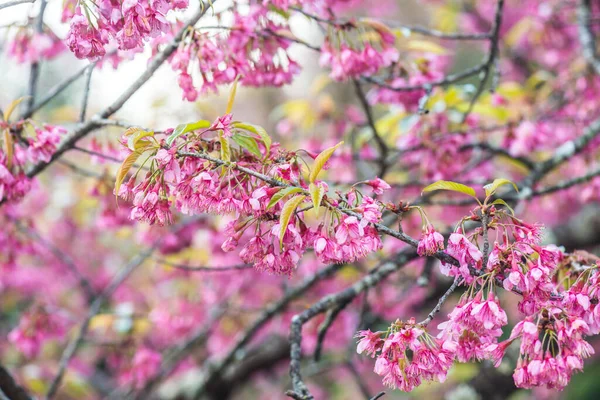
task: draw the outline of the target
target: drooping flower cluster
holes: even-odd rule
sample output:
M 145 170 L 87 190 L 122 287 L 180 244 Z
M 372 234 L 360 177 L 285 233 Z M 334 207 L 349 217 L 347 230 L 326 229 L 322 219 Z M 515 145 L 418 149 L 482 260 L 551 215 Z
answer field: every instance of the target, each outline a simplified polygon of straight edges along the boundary
M 421 256 L 431 256 L 439 251 L 444 249 L 444 238 L 439 232 L 435 231 L 435 228 L 429 223 L 424 230 L 421 240 L 419 242 L 417 249 L 417 253 Z
M 24 194 L 28 192 L 31 186 L 30 179 L 27 177 L 25 169 L 28 163 L 34 164 L 40 162 L 48 162 L 50 159 L 62 137 L 66 132 L 65 128 L 49 125 L 44 125 L 35 129 L 35 137 L 25 137 L 21 139 L 18 135 L 13 135 L 9 128 L 6 128 L 6 136 L 4 136 L 4 151 L 0 151 L 0 200 L 14 200 L 22 198 Z M 13 125 L 19 129 L 23 129 L 20 122 Z
M 378 24 L 377 28 L 373 30 L 379 38 L 378 49 L 369 42 L 364 42 L 358 49 L 344 43 L 338 46 L 334 45 L 330 39 L 327 39 L 321 49 L 321 55 L 319 61 L 320 65 L 324 67 L 326 66 L 331 68 L 331 77 L 335 80 L 342 81 L 363 76 L 369 76 L 374 75 L 384 68 L 389 66 L 398 61 L 399 56 L 396 48 L 394 47 L 395 41 L 394 35 L 390 32 L 385 30 Z M 351 30 L 357 28 L 351 25 L 339 28 L 342 30 Z
M 67 36 L 66 43 L 72 52 L 79 58 L 97 59 L 104 56 L 111 40 L 115 40 L 120 50 L 141 51 L 144 42 L 151 38 L 155 38 L 169 31 L 170 25 L 165 17 L 171 10 L 188 8 L 188 0 L 168 1 L 164 0 L 152 1 L 127 1 L 101 0 L 99 1 L 81 1 L 72 9 L 72 3 L 67 2 L 63 15 L 64 22 L 70 19 L 70 29 Z
M 489 294 L 487 298 L 483 300 L 483 294 L 481 290 L 474 298 L 464 297 L 448 316 L 449 320 L 439 325 L 441 331 L 438 337 L 454 341 L 457 345 L 456 359 L 461 362 L 479 361 L 487 357 L 487 352 L 490 347 L 496 344 L 502 333 L 502 327 L 507 324 L 507 317 L 493 292 Z
M 62 314 L 55 312 L 50 312 L 42 307 L 36 307 L 28 313 L 22 316 L 17 327 L 10 332 L 7 339 L 16 346 L 20 352 L 28 358 L 33 358 L 37 356 L 45 342 L 49 340 L 63 338 L 68 326 L 68 321 Z
M 438 325 L 440 331 L 436 339 L 452 345 L 445 346 L 452 352 L 447 356 L 460 362 L 469 362 L 491 359 L 497 368 L 501 363 L 507 348 L 520 339 L 519 357 L 513 377 L 517 387 L 528 388 L 542 386 L 552 389 L 564 389 L 573 374 L 583 370 L 584 360 L 594 353 L 593 347 L 585 340 L 586 336 L 600 332 L 598 301 L 600 276 L 598 258 L 583 252 L 566 255 L 555 246 L 541 246 L 541 225 L 529 224 L 493 206 L 483 205 L 462 221 L 476 221 L 488 224 L 487 228 L 500 231 L 499 240 L 491 243 L 482 251 L 480 247 L 481 236 L 489 233 L 481 227 L 463 235 L 462 228 L 450 235 L 446 254 L 452 256 L 453 261 L 446 260 L 441 263 L 441 271 L 457 280 L 459 284 L 468 286 L 446 321 Z M 403 361 L 377 359 L 374 371 L 384 376 L 384 383 L 411 391 L 418 381 L 393 380 L 400 374 L 404 378 L 411 376 L 413 366 Z M 521 297 L 518 307 L 524 317 L 513 327 L 511 335 L 506 341 L 497 342 L 509 320 L 495 292 L 495 286 L 518 293 Z M 374 356 L 379 351 L 386 355 L 382 332 L 361 331 L 357 350 Z M 429 225 L 417 247 L 421 255 L 431 255 L 443 247 L 443 236 L 435 237 L 435 229 Z M 478 214 L 483 208 L 488 215 L 485 219 Z M 396 338 L 397 334 L 388 337 Z
M 232 122 L 232 116 L 228 114 L 212 123 L 201 123 L 207 127 L 185 135 L 178 135 L 172 146 L 168 148 L 164 139 L 157 140 L 150 132 L 127 132 L 122 144 L 127 143 L 129 157 L 140 157 L 140 150 L 149 151 L 150 167 L 143 180 L 137 184 L 139 170 L 118 188 L 117 194 L 124 199 L 134 201 L 130 219 L 163 225 L 172 222 L 171 202 L 183 213 L 192 214 L 210 213 L 219 214 L 235 214 L 238 218 L 227 225 L 228 239 L 221 245 L 224 251 L 231 252 L 240 247 L 240 258 L 260 270 L 281 274 L 291 274 L 306 250 L 312 246 L 318 259 L 324 263 L 354 262 L 381 248 L 381 239 L 373 225 L 381 222 L 383 206 L 372 198 L 361 194 L 354 187 L 337 202 L 327 196 L 327 185 L 317 180 L 311 183 L 320 194 L 322 201 L 321 206 L 327 209 L 326 222 L 315 228 L 307 225 L 299 208 L 290 213 L 286 206 L 297 199 L 296 208 L 308 197 L 308 186 L 301 172 L 298 154 L 279 151 L 277 146 L 258 134 L 259 130 L 247 124 Z M 209 154 L 217 149 L 221 155 L 236 159 L 238 168 L 220 167 L 212 162 Z M 381 193 L 390 186 L 380 179 L 369 184 Z M 178 148 L 196 152 L 198 156 L 182 155 Z M 273 179 L 291 185 L 287 188 L 272 184 Z M 286 192 L 299 194 L 285 202 Z M 272 165 L 265 174 L 265 156 Z M 340 212 L 341 207 L 352 210 L 351 214 Z M 239 148 L 231 148 L 230 141 L 239 144 Z M 256 152 L 265 154 L 259 158 Z M 132 166 L 126 161 L 124 165 Z
M 582 338 L 590 332 L 588 326 L 583 320 L 569 316 L 559 308 L 541 310 L 536 319 L 529 317 L 515 325 L 507 344 L 519 338 L 521 339 L 520 354 L 516 369 L 513 375 L 517 387 L 528 388 L 539 386 L 544 386 L 550 389 L 564 389 L 568 384 L 573 373 L 582 371 L 584 359 L 595 353 L 592 346 Z M 506 344 L 500 344 L 497 353 L 502 354 L 501 350 Z
M 291 82 L 293 76 L 300 71 L 298 64 L 288 56 L 287 50 L 291 42 L 283 34 L 290 31 L 287 26 L 276 23 L 266 8 L 253 4 L 246 15 L 235 11 L 232 25 L 226 33 L 215 34 L 195 31 L 182 43 L 171 60 L 171 67 L 179 73 L 178 83 L 184 93 L 183 98 L 189 101 L 195 101 L 200 93 L 217 92 L 220 85 L 231 84 L 239 75 L 241 83 L 247 86 L 281 86 Z M 193 76 L 200 75 L 200 80 Z
M 16 60 L 19 64 L 26 63 L 31 63 L 38 62 L 43 59 L 50 60 L 56 57 L 66 49 L 63 43 L 54 33 L 50 31 L 42 33 L 32 33 L 29 29 L 23 28 L 18 31 L 8 47 L 8 54 Z
M 449 238 L 446 253 L 458 260 L 459 266 L 452 265 L 444 262 L 441 264 L 442 272 L 447 275 L 456 277 L 461 276 L 468 283 L 472 282 L 473 279 L 471 269 L 480 270 L 482 266 L 482 254 L 480 250 L 463 235 L 460 233 L 452 233 Z
M 356 335 L 360 338 L 357 349 L 358 354 L 365 352 L 373 357 L 377 356 L 374 371 L 383 378 L 383 383 L 387 386 L 405 391 L 411 391 L 425 381 L 445 381 L 448 372 L 454 361 L 456 348 L 456 344 L 449 340 L 440 340 L 430 335 L 412 319 L 406 323 L 398 321 L 391 326 L 388 332 L 381 332 L 361 331 Z

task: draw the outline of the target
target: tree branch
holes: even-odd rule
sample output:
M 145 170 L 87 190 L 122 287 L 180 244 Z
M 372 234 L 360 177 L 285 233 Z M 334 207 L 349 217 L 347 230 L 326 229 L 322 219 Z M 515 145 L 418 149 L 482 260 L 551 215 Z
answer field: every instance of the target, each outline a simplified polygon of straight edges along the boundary
M 29 81 L 28 88 L 28 97 L 26 100 L 26 114 L 32 108 L 34 103 L 36 94 L 40 68 L 40 64 L 37 60 L 31 64 Z M 35 30 L 36 34 L 43 34 L 43 21 L 46 8 L 47 4 L 47 0 L 41 0 L 39 13 L 36 21 Z
M 358 80 L 354 79 L 353 80 L 355 91 L 367 118 L 368 124 L 371 129 L 374 138 L 379 148 L 379 176 L 383 178 L 388 167 L 387 158 L 389 151 L 388 147 L 376 128 L 375 120 L 373 114 L 372 109 Z
M 398 270 L 412 260 L 418 257 L 414 249 L 405 249 L 396 255 L 393 261 L 388 261 L 379 268 L 348 288 L 334 294 L 327 295 L 307 309 L 301 313 L 293 316 L 290 331 L 290 340 L 291 344 L 290 357 L 290 376 L 292 380 L 293 392 L 288 392 L 288 396 L 303 399 L 314 399 L 302 379 L 301 371 L 301 363 L 302 353 L 301 349 L 302 333 L 302 327 L 306 322 L 329 309 L 345 302 L 350 302 L 365 290 L 378 284 L 389 275 Z
M 0 10 L 6 8 L 22 4 L 29 3 L 33 3 L 36 1 L 34 0 L 12 0 L 14 1 L 10 1 L 0 4 Z
M 314 285 L 331 276 L 345 265 L 343 264 L 331 264 L 324 268 L 305 280 L 299 285 L 289 291 L 279 300 L 266 306 L 260 316 L 250 325 L 246 329 L 242 335 L 237 340 L 234 345 L 225 356 L 225 357 L 211 367 L 209 367 L 209 372 L 194 394 L 193 398 L 197 399 L 206 393 L 207 389 L 223 372 L 234 360 L 237 352 L 249 343 L 249 342 L 260 329 L 276 315 L 285 309 L 287 305 L 314 286 Z
M 84 122 L 86 118 L 86 115 L 89 97 L 90 92 L 91 80 L 92 75 L 95 65 L 91 63 L 90 68 L 86 69 L 85 77 L 86 79 L 84 88 L 84 92 L 82 100 L 82 104 L 79 117 L 79 122 Z
M 115 275 L 109 284 L 100 295 L 95 298 L 91 305 L 87 315 L 74 337 L 68 344 L 61 357 L 58 371 L 52 381 L 45 397 L 46 400 L 50 400 L 55 396 L 70 362 L 75 355 L 83 341 L 92 319 L 100 310 L 103 305 L 112 295 L 121 284 L 129 277 L 132 272 L 151 256 L 151 254 L 160 246 L 161 238 L 156 242 L 152 246 L 146 249 L 131 259 L 120 272 Z
M 584 56 L 589 65 L 592 66 L 596 73 L 600 75 L 600 59 L 598 56 L 594 34 L 591 27 L 591 10 L 592 0 L 581 0 L 578 7 L 578 19 L 579 37 Z
M 27 175 L 30 179 L 43 171 L 66 152 L 74 147 L 77 142 L 91 132 L 102 125 L 96 121 L 106 119 L 120 109 L 127 101 L 132 96 L 145 84 L 177 48 L 185 33 L 189 28 L 194 26 L 211 7 L 202 0 L 198 9 L 168 45 L 152 59 L 145 72 L 140 75 L 121 96 L 108 107 L 93 117 L 67 136 L 66 140 L 60 143 L 48 162 L 41 162 L 35 165 L 27 171 Z M 6 201 L 1 200 L 0 205 Z

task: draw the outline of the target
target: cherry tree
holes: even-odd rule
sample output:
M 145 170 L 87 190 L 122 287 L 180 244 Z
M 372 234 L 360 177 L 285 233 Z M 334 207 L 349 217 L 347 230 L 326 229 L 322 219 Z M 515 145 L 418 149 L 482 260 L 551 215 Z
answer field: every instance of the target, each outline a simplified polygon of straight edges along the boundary
M 594 335 L 600 333 L 600 277 L 598 203 L 600 196 L 600 57 L 596 39 L 600 30 L 600 3 L 589 0 L 519 0 L 445 1 L 277 0 L 217 1 L 11 0 L 0 3 L 0 15 L 29 7 L 28 16 L 3 26 L 2 57 L 29 72 L 20 96 L 1 103 L 0 198 L 0 289 L 3 343 L 0 349 L 0 399 L 58 398 L 212 398 L 375 399 L 417 389 L 428 396 L 466 392 L 484 398 L 505 398 L 520 389 L 532 389 L 531 395 L 555 399 L 594 356 Z M 152 77 L 160 68 L 168 71 L 184 105 L 221 94 L 226 101 L 214 103 L 218 111 L 199 110 L 195 118 L 167 126 L 141 126 L 121 109 L 143 87 L 166 84 Z M 88 112 L 94 71 L 120 70 L 136 58 L 146 65 L 99 112 Z M 272 108 L 271 119 L 238 118 L 240 108 L 254 109 L 267 88 L 285 88 L 309 77 L 312 87 Z M 60 56 L 82 64 L 42 91 L 42 69 Z M 83 82 L 83 91 L 67 101 L 79 115 L 56 116 L 51 106 L 75 81 Z M 63 193 L 70 200 L 58 208 L 55 197 Z M 463 372 L 475 362 L 479 372 Z M 256 97 L 242 96 L 252 86 Z M 51 7 L 60 11 L 52 21 Z

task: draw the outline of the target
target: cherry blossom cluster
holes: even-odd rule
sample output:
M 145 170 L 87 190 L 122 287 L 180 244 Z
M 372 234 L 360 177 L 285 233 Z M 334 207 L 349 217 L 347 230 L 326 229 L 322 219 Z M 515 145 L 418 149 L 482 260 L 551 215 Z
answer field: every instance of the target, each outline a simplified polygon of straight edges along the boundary
M 293 77 L 300 71 L 299 65 L 287 55 L 287 50 L 291 42 L 284 34 L 291 34 L 288 27 L 276 21 L 271 12 L 259 5 L 251 5 L 247 13 L 233 12 L 233 22 L 226 32 L 214 34 L 208 31 L 193 31 L 181 44 L 171 60 L 171 67 L 179 73 L 178 82 L 184 93 L 184 100 L 195 101 L 200 93 L 217 92 L 220 85 L 230 84 L 240 75 L 242 84 L 255 87 L 274 86 L 278 87 L 291 82 Z
M 188 0 L 168 1 L 164 0 L 142 1 L 119 1 L 109 0 L 91 1 L 86 0 L 82 1 L 67 1 L 62 16 L 63 23 L 70 20 L 70 29 L 65 42 L 69 48 L 78 58 L 97 59 L 104 56 L 114 40 L 119 50 L 141 51 L 144 43 L 151 38 L 156 38 L 170 31 L 170 25 L 165 17 L 171 10 L 188 8 Z
M 62 137 L 67 132 L 64 128 L 47 124 L 40 127 L 33 126 L 31 135 L 14 135 L 8 125 L 5 129 L 5 135 L 3 136 L 4 150 L 0 152 L 0 200 L 16 200 L 22 198 L 29 190 L 31 186 L 31 181 L 26 175 L 26 169 L 27 165 L 49 161 Z M 23 121 L 10 125 L 19 130 L 23 129 Z
M 357 352 L 377 356 L 374 372 L 384 376 L 383 381 L 386 385 L 409 392 L 420 384 L 422 379 L 444 381 L 447 371 L 454 361 L 467 362 L 491 359 L 498 368 L 510 344 L 520 339 L 519 356 L 513 377 L 517 387 L 528 388 L 539 386 L 564 390 L 574 372 L 582 371 L 584 360 L 594 353 L 594 349 L 584 337 L 599 333 L 598 306 L 599 263 L 596 258 L 585 253 L 568 255 L 556 247 L 540 245 L 541 226 L 528 224 L 501 210 L 484 206 L 491 219 L 483 221 L 500 234 L 487 255 L 480 248 L 480 240 L 488 229 L 478 228 L 466 237 L 461 228 L 450 235 L 445 246 L 443 237 L 430 224 L 425 228 L 418 247 L 419 254 L 432 256 L 444 249 L 457 263 L 441 262 L 441 272 L 455 279 L 467 288 L 445 322 L 439 324 L 437 339 L 428 339 L 427 343 L 437 348 L 434 355 L 421 359 L 419 343 L 413 341 L 422 335 L 431 318 L 417 325 L 413 319 L 406 323 L 397 321 L 385 332 L 360 331 Z M 523 317 L 513 328 L 510 337 L 502 342 L 497 342 L 509 320 L 495 292 L 497 286 L 521 295 L 518 307 Z M 462 219 L 461 224 L 467 221 L 482 221 L 481 217 L 475 213 Z M 405 351 L 408 347 L 412 352 L 412 358 L 407 358 Z M 400 342 L 401 352 L 391 350 Z
M 69 322 L 67 318 L 59 313 L 53 312 L 43 307 L 33 307 L 29 312 L 21 316 L 18 326 L 11 331 L 8 336 L 8 340 L 12 343 L 28 358 L 33 358 L 37 356 L 46 341 L 56 339 L 63 339 L 69 326 Z
M 34 33 L 29 29 L 23 27 L 18 30 L 8 47 L 8 54 L 21 64 L 26 63 L 28 64 L 38 62 L 43 59 L 50 60 L 61 54 L 66 48 L 63 42 L 51 31 L 39 33 Z
M 407 322 L 397 321 L 391 325 L 387 332 L 360 331 L 356 334 L 360 339 L 357 347 L 357 351 L 377 358 L 374 371 L 382 377 L 385 385 L 408 392 L 420 385 L 425 381 L 438 381 L 443 382 L 446 378 L 448 371 L 453 364 L 456 354 L 456 344 L 453 340 L 439 339 L 432 336 L 416 324 L 414 318 Z
M 353 78 L 357 78 L 374 75 L 384 68 L 388 67 L 399 60 L 399 55 L 395 45 L 395 37 L 391 31 L 387 30 L 381 25 L 374 25 L 374 29 L 370 31 L 375 33 L 378 38 L 377 49 L 370 41 L 360 42 L 354 47 L 348 44 L 351 40 L 340 42 L 338 37 L 332 38 L 328 37 L 321 49 L 321 55 L 319 61 L 321 66 L 331 68 L 331 77 L 335 80 L 341 81 Z M 358 35 L 363 29 L 359 29 L 351 23 L 338 27 L 335 32 L 341 35 L 358 31 Z
M 286 192 L 308 193 L 309 183 L 304 178 L 298 154 L 280 149 L 279 145 L 261 142 L 259 137 L 248 132 L 242 133 L 245 125 L 233 122 L 231 114 L 219 118 L 206 129 L 179 137 L 169 149 L 164 139 L 152 138 L 154 148 L 149 155 L 150 167 L 142 180 L 138 182 L 139 170 L 118 188 L 120 198 L 133 201 L 130 219 L 168 225 L 172 220 L 171 204 L 184 214 L 235 214 L 237 218 L 228 224 L 225 231 L 230 236 L 223 244 L 223 250 L 232 251 L 241 246 L 240 257 L 246 263 L 254 264 L 257 269 L 278 273 L 292 274 L 307 248 L 313 248 L 318 259 L 324 263 L 340 263 L 356 261 L 381 248 L 381 240 L 373 224 L 381 222 L 383 205 L 354 187 L 337 200 L 327 196 L 327 184 L 318 180 L 311 184 L 319 191 L 327 210 L 317 227 L 306 224 L 301 209 L 292 214 L 284 227 L 279 217 L 286 207 L 282 200 Z M 243 166 L 244 170 L 225 166 L 219 167 L 204 156 L 219 148 L 228 147 L 230 138 L 241 146 L 231 149 L 237 166 Z M 363 183 L 371 192 L 381 194 L 391 186 L 377 178 Z M 122 140 L 130 147 L 131 137 L 129 132 Z M 257 157 L 258 142 L 265 157 Z M 351 215 L 340 212 L 341 208 L 353 210 Z M 272 181 L 292 186 L 272 186 Z M 129 147 L 129 155 L 136 152 Z M 141 139 L 149 145 L 150 141 Z

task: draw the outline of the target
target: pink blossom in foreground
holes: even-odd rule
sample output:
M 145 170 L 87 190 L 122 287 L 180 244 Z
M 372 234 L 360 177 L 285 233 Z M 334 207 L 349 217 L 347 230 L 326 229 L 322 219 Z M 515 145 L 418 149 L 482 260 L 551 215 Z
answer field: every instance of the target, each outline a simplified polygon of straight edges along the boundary
M 421 256 L 430 256 L 436 253 L 436 252 L 444 249 L 444 238 L 439 232 L 435 231 L 434 227 L 429 224 L 425 229 L 419 242 L 417 249 L 417 253 Z

